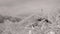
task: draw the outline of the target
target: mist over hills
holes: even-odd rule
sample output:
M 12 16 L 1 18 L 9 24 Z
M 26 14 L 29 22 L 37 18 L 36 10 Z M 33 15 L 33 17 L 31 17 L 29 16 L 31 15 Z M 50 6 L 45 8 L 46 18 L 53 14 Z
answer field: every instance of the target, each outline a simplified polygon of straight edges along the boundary
M 18 31 L 20 34 L 21 30 L 24 30 L 24 28 L 22 28 L 20 29 L 21 26 L 27 25 L 28 22 L 27 23 L 25 23 L 26 21 L 28 21 L 28 19 L 30 20 L 29 18 L 31 18 L 31 21 L 33 21 L 33 18 L 31 17 L 32 14 L 38 15 L 48 19 L 51 20 L 51 22 L 56 23 L 56 19 L 59 20 L 58 22 L 60 22 L 59 18 L 60 19 L 59 15 L 60 16 L 60 0 L 0 0 L 0 34 L 6 29 L 6 30 L 11 30 L 12 29 L 13 30 L 17 32 Z M 20 26 L 20 21 L 22 24 L 25 24 Z M 7 21 L 5 25 L 3 23 L 5 23 L 5 21 Z M 10 22 L 14 24 L 10 24 Z M 18 23 L 18 24 L 15 24 L 15 23 Z M 8 29 L 8 28 L 11 28 L 11 29 Z M 6 28 L 6 26 L 8 27 Z M 30 17 L 28 18 L 28 17 Z M 24 21 L 25 20 L 25 22 Z M 1 29 L 3 29 L 1 30 Z M 34 16 L 34 15 L 33 16 Z M 26 18 L 26 19 L 25 19 Z M 35 19 L 35 18 L 34 18 Z M 36 18 L 37 19 L 37 18 Z M 36 22 L 36 21 L 35 21 Z M 22 22 L 23 22 L 23 23 Z M 30 23 L 30 22 L 29 22 Z M 32 23 L 32 22 L 31 23 Z M 9 25 L 10 24 L 10 25 Z M 12 32 L 12 31 L 11 32 Z

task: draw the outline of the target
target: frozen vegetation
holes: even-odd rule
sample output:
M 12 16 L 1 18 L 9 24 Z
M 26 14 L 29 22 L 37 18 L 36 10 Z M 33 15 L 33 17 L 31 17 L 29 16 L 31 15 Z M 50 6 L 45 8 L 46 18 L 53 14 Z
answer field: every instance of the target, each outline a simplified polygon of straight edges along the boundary
M 54 12 L 49 15 L 40 16 L 40 15 L 32 15 L 21 21 L 22 24 L 21 25 L 23 25 L 22 27 L 25 27 L 26 29 L 31 30 L 32 32 L 31 34 L 59 34 L 60 31 L 60 23 L 59 23 L 59 20 L 60 18 L 58 18 L 60 15 L 58 14 L 59 13 L 59 11 L 57 11 L 57 14 L 55 10 L 55 14 L 54 14 Z M 55 15 L 56 14 L 56 15 Z
M 11 31 L 12 28 L 16 29 L 13 27 L 17 27 L 15 26 L 14 25 L 22 20 L 21 18 L 9 16 L 0 15 L 0 34 L 12 34 L 13 31 Z
M 58 14 L 59 13 L 59 11 L 57 12 L 57 15 L 56 12 L 55 13 L 51 13 L 49 15 L 44 15 L 42 16 L 42 15 L 38 15 L 38 14 L 32 14 L 32 15 L 28 16 L 23 19 L 17 17 L 12 17 L 12 16 L 3 16 L 3 15 L 0 15 L 0 34 L 60 34 L 60 14 Z M 54 15 L 51 14 L 54 14 Z M 56 15 L 55 14 L 56 14 Z M 54 15 L 55 15 L 55 16 Z

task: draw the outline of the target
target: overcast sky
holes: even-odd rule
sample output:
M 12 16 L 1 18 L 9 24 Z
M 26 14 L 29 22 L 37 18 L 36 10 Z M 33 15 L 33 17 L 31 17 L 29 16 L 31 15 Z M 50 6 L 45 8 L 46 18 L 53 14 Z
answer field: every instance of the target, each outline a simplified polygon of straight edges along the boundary
M 44 9 L 42 10 L 47 12 L 53 10 L 55 8 L 60 7 L 60 0 L 0 0 L 0 14 L 8 15 L 12 15 L 25 14 L 36 13 L 40 13 L 41 9 Z

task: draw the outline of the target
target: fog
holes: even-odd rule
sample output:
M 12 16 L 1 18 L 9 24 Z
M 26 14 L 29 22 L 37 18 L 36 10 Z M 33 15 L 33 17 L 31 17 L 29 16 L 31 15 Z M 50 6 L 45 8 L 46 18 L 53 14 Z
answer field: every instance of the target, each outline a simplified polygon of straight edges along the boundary
M 59 8 L 60 6 L 60 0 L 0 0 L 0 14 L 7 15 L 13 15 L 11 16 L 20 15 L 31 14 L 35 13 L 33 14 L 37 14 L 41 13 L 41 9 L 43 9 L 44 14 L 45 13 L 53 11 L 55 8 Z

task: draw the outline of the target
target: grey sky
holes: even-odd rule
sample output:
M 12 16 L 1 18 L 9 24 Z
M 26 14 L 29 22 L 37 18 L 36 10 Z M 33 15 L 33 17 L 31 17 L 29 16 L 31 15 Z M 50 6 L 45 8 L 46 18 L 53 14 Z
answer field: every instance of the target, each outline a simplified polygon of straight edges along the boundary
M 60 0 L 0 0 L 0 13 L 2 14 L 11 15 L 24 14 L 36 13 L 40 13 L 41 9 L 40 11 L 41 7 L 43 10 L 48 12 L 49 11 L 50 11 L 55 8 L 60 7 Z

